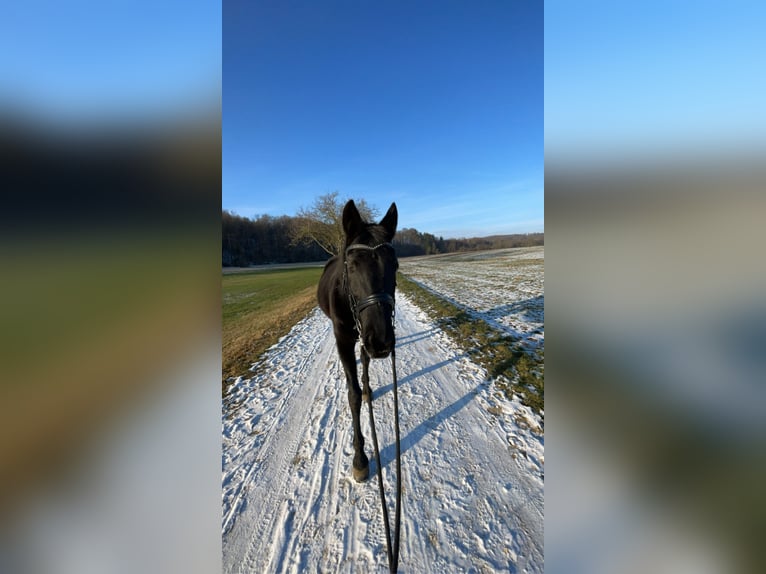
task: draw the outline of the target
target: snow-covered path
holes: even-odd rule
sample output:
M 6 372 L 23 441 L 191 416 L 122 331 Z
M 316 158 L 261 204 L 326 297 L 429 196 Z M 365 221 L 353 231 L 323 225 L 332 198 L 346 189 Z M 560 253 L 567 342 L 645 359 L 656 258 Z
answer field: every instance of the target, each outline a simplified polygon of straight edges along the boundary
M 316 309 L 263 357 L 250 379 L 238 379 L 228 391 L 223 412 L 223 558 L 224 572 L 388 572 L 384 532 L 366 404 L 362 404 L 362 424 L 370 466 L 370 480 L 356 484 L 350 476 L 352 449 L 351 422 L 343 373 L 335 348 L 330 321 Z M 543 437 L 532 433 L 528 410 L 493 393 L 484 371 L 469 360 L 400 293 L 397 297 L 397 372 L 399 376 L 403 498 L 399 570 L 402 574 L 432 572 L 543 572 Z M 384 480 L 392 523 L 395 477 L 390 360 L 371 362 L 371 383 Z

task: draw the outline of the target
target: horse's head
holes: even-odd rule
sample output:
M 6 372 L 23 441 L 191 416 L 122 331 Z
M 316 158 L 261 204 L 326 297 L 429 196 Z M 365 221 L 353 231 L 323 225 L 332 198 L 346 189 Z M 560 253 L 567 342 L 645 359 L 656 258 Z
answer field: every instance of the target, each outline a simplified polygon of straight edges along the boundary
M 378 224 L 367 223 L 363 221 L 353 201 L 349 201 L 344 208 L 342 221 L 346 239 L 344 255 L 344 265 L 345 287 L 361 342 L 369 355 L 374 358 L 386 358 L 393 349 L 395 342 L 393 324 L 394 300 L 398 263 L 394 249 L 391 243 L 396 230 L 398 215 L 396 205 L 392 203 L 387 213 Z

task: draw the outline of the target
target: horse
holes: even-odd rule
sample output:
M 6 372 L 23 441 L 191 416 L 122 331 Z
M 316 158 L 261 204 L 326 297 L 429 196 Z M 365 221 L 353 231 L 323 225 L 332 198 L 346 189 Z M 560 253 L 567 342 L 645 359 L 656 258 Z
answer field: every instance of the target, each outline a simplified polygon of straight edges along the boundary
M 387 358 L 395 347 L 394 322 L 395 291 L 398 262 L 392 241 L 396 231 L 398 215 L 396 206 L 393 202 L 379 224 L 364 222 L 354 202 L 350 200 L 345 205 L 342 215 L 342 226 L 344 234 L 344 250 L 326 263 L 318 285 L 317 296 L 319 307 L 332 322 L 337 351 L 345 372 L 349 403 L 353 421 L 353 437 L 354 455 L 351 474 L 357 482 L 364 482 L 369 476 L 369 460 L 364 451 L 365 442 L 360 425 L 360 412 L 362 400 L 368 401 L 372 399 L 368 370 L 371 359 Z M 363 390 L 358 384 L 355 347 L 357 339 L 360 343 Z

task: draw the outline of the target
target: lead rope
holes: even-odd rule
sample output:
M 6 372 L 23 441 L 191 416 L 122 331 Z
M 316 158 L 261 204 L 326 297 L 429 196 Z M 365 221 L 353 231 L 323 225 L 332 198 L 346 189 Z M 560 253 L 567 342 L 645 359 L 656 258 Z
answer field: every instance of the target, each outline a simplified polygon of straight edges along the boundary
M 395 353 L 393 349 L 391 353 L 392 363 L 395 428 L 396 452 L 397 492 L 395 506 L 395 522 L 393 551 L 392 546 L 388 510 L 386 502 L 382 479 L 382 469 L 372 407 L 372 391 L 370 390 L 367 398 L 371 431 L 373 441 L 380 495 L 382 506 L 388 559 L 389 563 L 389 571 L 393 574 L 397 572 L 398 567 L 401 509 L 401 474 L 399 417 L 398 412 L 398 397 L 397 380 L 395 364 Z
M 394 567 L 393 571 L 394 573 L 398 570 L 399 547 L 401 512 L 401 476 L 400 437 L 398 403 L 398 384 L 396 371 L 395 352 L 395 348 L 391 350 L 392 365 L 393 387 L 395 427 L 396 451 L 397 494 L 395 506 L 395 538 L 393 552 L 393 563 Z M 396 310 L 394 306 L 392 310 L 392 323 L 395 330 L 395 318 Z
M 398 404 L 397 379 L 395 364 L 395 353 L 392 349 L 392 362 L 394 405 L 396 449 L 397 485 L 397 495 L 395 507 L 395 537 L 393 553 L 393 561 L 394 567 L 393 572 L 396 572 L 398 567 L 401 509 L 401 480 L 400 439 Z

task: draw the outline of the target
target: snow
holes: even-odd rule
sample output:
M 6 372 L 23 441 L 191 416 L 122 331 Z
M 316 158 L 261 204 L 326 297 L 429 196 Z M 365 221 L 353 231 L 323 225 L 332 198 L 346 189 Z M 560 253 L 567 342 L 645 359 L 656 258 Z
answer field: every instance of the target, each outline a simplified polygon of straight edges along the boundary
M 408 277 L 464 308 L 468 309 L 494 327 L 511 335 L 530 350 L 542 350 L 544 343 L 544 245 L 526 248 L 513 248 L 478 252 L 458 253 L 433 257 L 419 257 L 400 260 L 400 269 Z
M 382 514 L 367 411 L 360 416 L 370 463 L 370 479 L 362 484 L 354 482 L 349 472 L 353 453 L 350 415 L 343 372 L 336 351 L 330 321 L 316 308 L 254 366 L 250 378 L 237 378 L 226 391 L 222 415 L 223 431 L 222 483 L 223 487 L 223 568 L 225 572 L 388 572 Z M 524 406 L 494 394 L 484 370 L 473 363 L 402 294 L 398 292 L 396 317 L 403 485 L 399 572 L 543 572 L 544 437 L 534 432 L 533 418 Z M 375 360 L 371 366 L 371 383 L 387 500 L 393 527 L 395 475 L 390 360 Z

